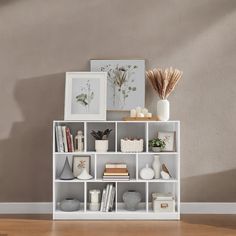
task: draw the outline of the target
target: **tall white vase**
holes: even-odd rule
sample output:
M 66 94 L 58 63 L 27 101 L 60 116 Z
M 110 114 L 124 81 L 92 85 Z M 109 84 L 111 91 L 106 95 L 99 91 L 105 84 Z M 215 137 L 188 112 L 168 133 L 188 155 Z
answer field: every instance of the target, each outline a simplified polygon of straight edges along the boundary
M 160 177 L 161 168 L 160 157 L 158 155 L 154 155 L 154 160 L 152 164 L 153 169 L 153 171 L 154 169 L 155 179 L 159 179 Z
M 161 121 L 168 121 L 169 119 L 169 115 L 170 111 L 169 113 L 170 108 L 169 101 L 166 99 L 162 99 L 158 101 L 157 104 L 157 115 Z

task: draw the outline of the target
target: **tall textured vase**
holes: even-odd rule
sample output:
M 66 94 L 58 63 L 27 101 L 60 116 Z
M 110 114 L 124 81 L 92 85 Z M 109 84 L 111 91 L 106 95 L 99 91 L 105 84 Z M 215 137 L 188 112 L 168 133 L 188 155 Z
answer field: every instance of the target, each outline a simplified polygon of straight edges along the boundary
M 154 160 L 152 164 L 153 169 L 153 171 L 154 169 L 155 179 L 159 179 L 160 177 L 161 168 L 160 157 L 158 155 L 154 155 Z
M 166 99 L 162 99 L 158 101 L 157 104 L 157 115 L 161 121 L 168 121 L 169 119 L 170 108 L 169 101 Z

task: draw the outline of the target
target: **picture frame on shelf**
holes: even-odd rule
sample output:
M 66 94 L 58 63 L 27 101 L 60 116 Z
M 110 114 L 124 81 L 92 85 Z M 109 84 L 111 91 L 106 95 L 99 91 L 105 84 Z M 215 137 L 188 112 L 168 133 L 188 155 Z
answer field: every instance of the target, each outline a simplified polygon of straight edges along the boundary
M 173 152 L 175 149 L 175 132 L 158 132 L 158 138 L 159 138 L 165 141 L 165 145 L 166 144 L 164 148 L 163 147 L 163 151 L 168 151 Z
M 107 110 L 114 111 L 128 111 L 136 107 L 145 107 L 145 60 L 90 60 L 90 71 L 98 71 L 107 72 Z
M 81 156 L 73 156 L 73 161 L 72 166 L 73 174 L 75 177 L 79 176 L 84 168 L 86 169 L 87 173 L 90 173 L 91 158 L 92 157 L 88 155 L 86 155 Z
M 65 93 L 65 97 L 64 120 L 106 120 L 106 105 L 107 83 L 107 72 L 66 72 Z

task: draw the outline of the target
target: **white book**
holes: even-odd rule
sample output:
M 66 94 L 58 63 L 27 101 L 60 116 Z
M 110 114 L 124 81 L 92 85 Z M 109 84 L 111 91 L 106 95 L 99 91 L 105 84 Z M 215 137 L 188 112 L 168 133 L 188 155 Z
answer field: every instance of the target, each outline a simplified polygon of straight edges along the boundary
M 56 143 L 57 151 L 58 152 L 62 151 L 60 149 L 59 136 L 58 126 L 55 127 Z
M 105 212 L 106 211 L 106 207 L 108 198 L 109 190 L 109 184 L 107 184 L 106 188 L 105 201 L 104 199 L 103 211 Z
M 112 188 L 113 188 L 112 184 L 109 184 L 108 195 L 107 201 L 106 204 L 106 212 L 108 212 L 110 204 L 111 198 Z
M 105 168 L 127 168 L 127 164 L 123 163 L 112 163 L 108 164 L 105 164 Z
M 115 195 L 116 191 L 114 186 L 112 189 L 111 198 L 109 206 L 109 211 L 112 211 L 113 209 L 114 202 L 115 198 Z
M 58 126 L 56 127 L 58 131 L 59 145 L 60 146 L 58 151 L 60 152 L 64 152 L 63 140 L 62 131 L 62 127 L 60 126 Z
M 102 193 L 102 197 L 101 202 L 100 211 L 103 211 L 103 208 L 105 200 L 106 189 L 104 188 Z
M 63 141 L 64 147 L 64 151 L 67 152 L 68 152 L 68 148 L 66 134 L 66 126 L 62 126 Z

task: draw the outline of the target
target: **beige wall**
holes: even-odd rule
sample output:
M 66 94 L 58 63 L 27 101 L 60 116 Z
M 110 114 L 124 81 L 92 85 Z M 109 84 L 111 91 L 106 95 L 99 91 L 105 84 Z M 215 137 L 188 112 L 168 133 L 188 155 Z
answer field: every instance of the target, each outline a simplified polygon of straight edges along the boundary
M 173 66 L 184 71 L 184 78 L 170 98 L 171 106 L 171 119 L 180 119 L 182 126 L 181 137 L 182 141 L 181 174 L 182 179 L 181 190 L 182 201 L 236 201 L 236 166 L 235 149 L 236 125 L 235 121 L 236 111 L 236 79 L 235 75 L 236 57 L 236 0 L 202 0 L 198 1 L 156 0 L 83 0 L 50 0 L 46 1 L 20 0 L 0 0 L 0 106 L 1 110 L 0 135 L 0 201 L 50 201 L 52 196 L 51 184 L 52 180 L 51 133 L 52 119 L 63 119 L 64 81 L 64 72 L 74 70 L 89 70 L 89 59 L 94 58 L 100 59 L 145 58 L 147 63 L 147 68 Z M 156 98 L 147 84 L 146 105 L 155 113 Z

